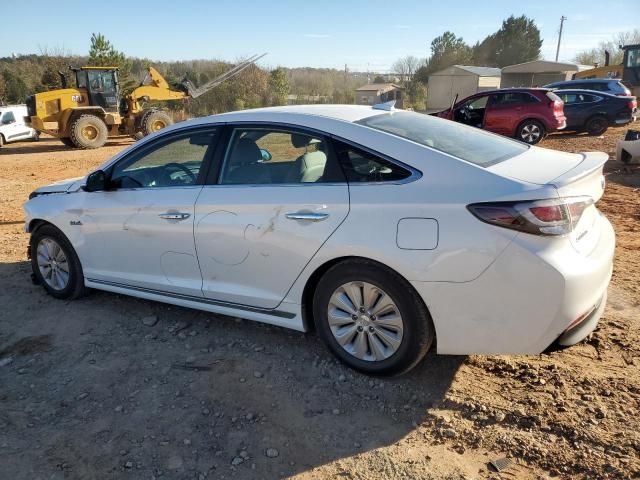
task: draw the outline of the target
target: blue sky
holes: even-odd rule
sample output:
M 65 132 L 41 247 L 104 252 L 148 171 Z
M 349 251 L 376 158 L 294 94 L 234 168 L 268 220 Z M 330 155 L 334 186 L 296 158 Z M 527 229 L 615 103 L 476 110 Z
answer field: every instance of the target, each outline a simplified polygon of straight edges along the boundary
M 607 40 L 616 32 L 637 28 L 640 23 L 638 0 L 613 0 L 605 3 L 580 0 L 560 1 L 538 0 L 532 2 L 498 1 L 440 1 L 373 0 L 369 1 L 329 0 L 313 1 L 291 0 L 249 1 L 162 0 L 140 1 L 109 0 L 101 2 L 62 0 L 59 6 L 40 0 L 4 0 L 0 25 L 0 56 L 40 52 L 46 49 L 61 49 L 72 54 L 87 54 L 91 32 L 101 32 L 119 49 L 129 55 L 160 60 L 178 60 L 212 58 L 231 60 L 265 51 L 270 53 L 260 63 L 265 66 L 300 66 L 344 68 L 345 62 L 352 71 L 387 71 L 396 59 L 406 55 L 427 57 L 431 40 L 446 30 L 451 30 L 472 44 L 498 29 L 503 19 L 512 14 L 529 16 L 536 21 L 544 39 L 542 58 L 554 59 L 560 15 L 567 15 L 560 58 L 569 61 L 579 51 L 596 46 L 601 40 Z

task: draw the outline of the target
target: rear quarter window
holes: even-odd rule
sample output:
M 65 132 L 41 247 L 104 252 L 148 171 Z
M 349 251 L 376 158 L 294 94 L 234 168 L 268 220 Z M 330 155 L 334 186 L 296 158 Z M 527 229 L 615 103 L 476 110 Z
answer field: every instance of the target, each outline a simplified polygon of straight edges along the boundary
M 411 112 L 399 111 L 372 116 L 361 120 L 356 123 L 412 141 L 482 167 L 487 167 L 506 160 L 526 151 L 529 147 L 522 143 L 461 124 L 427 115 Z

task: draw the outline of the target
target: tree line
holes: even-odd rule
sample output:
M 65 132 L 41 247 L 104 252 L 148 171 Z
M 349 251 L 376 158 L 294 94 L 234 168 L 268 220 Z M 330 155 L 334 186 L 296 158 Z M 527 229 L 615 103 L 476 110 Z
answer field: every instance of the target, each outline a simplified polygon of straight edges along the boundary
M 92 34 L 88 55 L 71 55 L 65 52 L 44 50 L 37 54 L 0 58 L 0 103 L 23 103 L 28 95 L 44 91 L 62 88 L 63 82 L 60 71 L 68 86 L 74 86 L 73 72 L 69 70 L 69 66 L 118 66 L 121 90 L 125 93 L 129 92 L 144 80 L 147 67 L 151 65 L 163 75 L 170 85 L 176 85 L 186 79 L 199 86 L 221 74 L 233 66 L 231 62 L 219 60 L 192 60 L 168 62 L 158 62 L 145 58 L 129 57 L 117 49 L 101 33 Z M 294 68 L 276 68 L 268 69 L 253 65 L 197 99 L 188 99 L 183 102 L 166 102 L 165 108 L 176 111 L 183 111 L 186 116 L 198 116 L 248 108 L 287 104 L 289 93 L 303 98 L 315 97 L 318 102 L 333 103 L 354 103 L 354 90 L 364 83 L 362 74 L 334 69 Z
M 468 65 L 492 67 L 499 67 L 531 61 L 539 59 L 542 43 L 540 32 L 534 21 L 524 15 L 517 17 L 512 15 L 503 21 L 500 29 L 472 45 L 468 44 L 463 38 L 450 31 L 446 31 L 432 40 L 428 56 L 422 59 L 411 55 L 400 58 L 392 65 L 392 70 L 406 89 L 410 104 L 424 108 L 424 99 L 429 75 L 453 65 Z

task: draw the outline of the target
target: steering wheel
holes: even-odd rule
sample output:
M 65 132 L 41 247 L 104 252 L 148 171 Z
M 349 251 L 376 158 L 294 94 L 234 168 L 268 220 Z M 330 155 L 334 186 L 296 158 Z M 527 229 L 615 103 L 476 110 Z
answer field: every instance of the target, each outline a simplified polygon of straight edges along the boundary
M 197 179 L 193 172 L 187 168 L 187 167 L 182 164 L 174 162 L 172 162 L 164 165 L 163 169 L 167 170 L 171 167 L 174 167 L 186 173 L 193 183 L 196 183 Z

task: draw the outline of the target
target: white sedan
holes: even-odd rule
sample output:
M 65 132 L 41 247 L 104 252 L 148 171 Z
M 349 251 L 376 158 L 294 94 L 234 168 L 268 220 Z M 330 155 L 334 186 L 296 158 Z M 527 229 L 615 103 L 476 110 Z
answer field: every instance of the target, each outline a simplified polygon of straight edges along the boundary
M 375 375 L 404 372 L 419 362 L 436 339 L 439 354 L 537 354 L 550 347 L 571 345 L 582 340 L 595 328 L 604 308 L 614 252 L 614 230 L 595 205 L 604 192 L 604 153 L 569 154 L 531 146 L 442 119 L 382 106 L 327 105 L 268 108 L 223 114 L 177 124 L 128 147 L 85 178 L 56 184 L 33 191 L 25 207 L 34 279 L 56 298 L 73 299 L 93 288 L 269 323 L 302 331 L 315 330 L 335 355 L 352 368 Z

